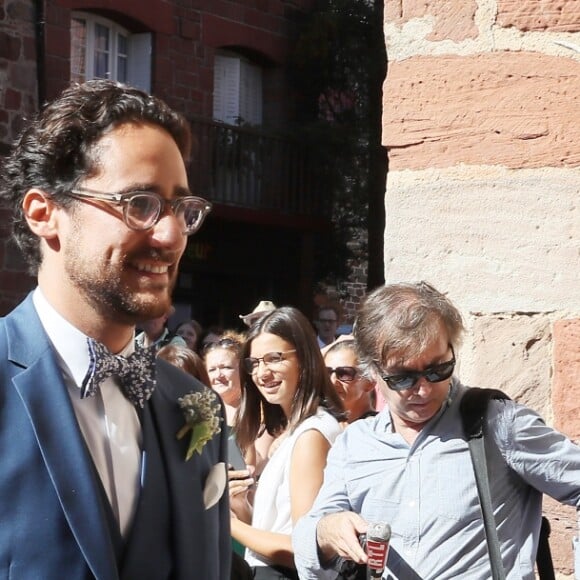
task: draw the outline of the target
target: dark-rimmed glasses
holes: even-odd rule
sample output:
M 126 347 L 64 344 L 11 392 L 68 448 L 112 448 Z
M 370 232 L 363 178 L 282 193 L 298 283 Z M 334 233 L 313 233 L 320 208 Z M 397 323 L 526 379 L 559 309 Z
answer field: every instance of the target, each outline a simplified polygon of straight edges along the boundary
M 389 388 L 395 391 L 403 391 L 414 387 L 420 378 L 424 378 L 430 383 L 436 383 L 447 379 L 452 376 L 456 362 L 453 346 L 449 345 L 453 357 L 448 361 L 438 364 L 432 365 L 422 371 L 411 371 L 390 375 L 385 374 L 379 366 L 375 364 L 383 381 L 387 384 Z
M 331 375 L 335 373 L 337 379 L 342 382 L 350 382 L 354 381 L 358 373 L 358 369 L 354 367 L 350 366 L 340 366 L 334 368 L 326 367 L 327 372 Z
M 131 229 L 137 231 L 142 231 L 150 229 L 158 222 L 169 206 L 177 219 L 181 221 L 184 235 L 191 235 L 197 231 L 212 208 L 212 203 L 202 198 L 190 195 L 178 197 L 172 200 L 167 199 L 155 192 L 149 191 L 133 191 L 125 193 L 104 193 L 82 188 L 78 188 L 64 194 L 80 200 L 88 199 L 102 201 L 122 206 L 124 223 Z
M 296 352 L 296 349 L 280 352 L 270 352 L 265 354 L 261 357 L 248 357 L 244 359 L 243 364 L 245 370 L 248 374 L 252 374 L 258 370 L 260 361 L 261 361 L 268 367 L 281 363 L 286 359 L 285 355 Z

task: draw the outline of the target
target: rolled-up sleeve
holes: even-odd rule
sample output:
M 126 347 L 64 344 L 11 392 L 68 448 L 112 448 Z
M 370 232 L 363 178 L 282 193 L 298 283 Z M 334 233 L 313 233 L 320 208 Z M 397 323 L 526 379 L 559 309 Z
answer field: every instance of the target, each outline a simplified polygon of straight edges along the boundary
M 496 441 L 510 467 L 522 477 L 530 486 L 562 503 L 580 508 L 580 447 L 564 435 L 546 425 L 542 418 L 534 411 L 520 404 L 508 402 L 504 405 L 495 402 L 495 413 L 491 413 Z

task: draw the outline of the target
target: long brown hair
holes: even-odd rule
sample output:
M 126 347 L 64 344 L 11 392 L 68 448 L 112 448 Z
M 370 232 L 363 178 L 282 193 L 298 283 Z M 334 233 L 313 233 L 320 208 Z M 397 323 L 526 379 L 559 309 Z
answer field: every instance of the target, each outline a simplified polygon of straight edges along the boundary
M 298 309 L 289 306 L 276 309 L 265 315 L 250 328 L 241 354 L 242 398 L 235 429 L 238 442 L 243 449 L 247 448 L 256 440 L 263 422 L 269 434 L 276 436 L 288 426 L 292 429 L 308 417 L 315 415 L 319 407 L 323 407 L 339 420 L 345 418 L 342 403 L 330 381 L 314 330 L 309 321 Z M 293 345 L 300 368 L 297 390 L 291 412 L 291 417 L 287 419 L 281 407 L 267 402 L 261 395 L 252 378 L 243 368 L 243 359 L 249 356 L 252 342 L 257 336 L 265 333 L 272 333 Z

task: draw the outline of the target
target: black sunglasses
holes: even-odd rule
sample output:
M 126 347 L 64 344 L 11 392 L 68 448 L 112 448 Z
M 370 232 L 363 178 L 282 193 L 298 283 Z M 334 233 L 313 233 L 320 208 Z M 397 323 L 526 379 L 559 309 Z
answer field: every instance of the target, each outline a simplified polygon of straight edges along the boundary
M 429 383 L 436 383 L 447 379 L 452 376 L 456 362 L 453 346 L 449 344 L 452 354 L 452 358 L 448 361 L 439 364 L 433 365 L 422 371 L 412 371 L 391 375 L 383 374 L 382 370 L 377 366 L 380 375 L 383 380 L 387 384 L 389 388 L 395 391 L 401 391 L 409 389 L 415 386 L 418 381 L 421 377 L 425 378 Z
M 336 377 L 339 381 L 346 382 L 352 382 L 356 378 L 358 371 L 355 367 L 349 366 L 340 366 L 335 368 L 327 367 L 326 368 L 330 376 L 333 373 L 335 373 Z

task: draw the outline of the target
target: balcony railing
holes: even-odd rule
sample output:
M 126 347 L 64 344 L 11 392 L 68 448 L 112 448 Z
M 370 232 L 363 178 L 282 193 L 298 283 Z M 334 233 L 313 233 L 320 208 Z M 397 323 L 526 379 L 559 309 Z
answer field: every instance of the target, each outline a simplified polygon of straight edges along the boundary
M 215 203 L 283 214 L 318 218 L 326 216 L 324 199 L 316 182 L 316 175 L 311 166 L 307 152 L 297 143 L 253 128 L 239 127 L 202 119 L 193 119 L 191 123 L 193 134 L 197 140 L 192 159 L 190 180 L 192 189 Z

